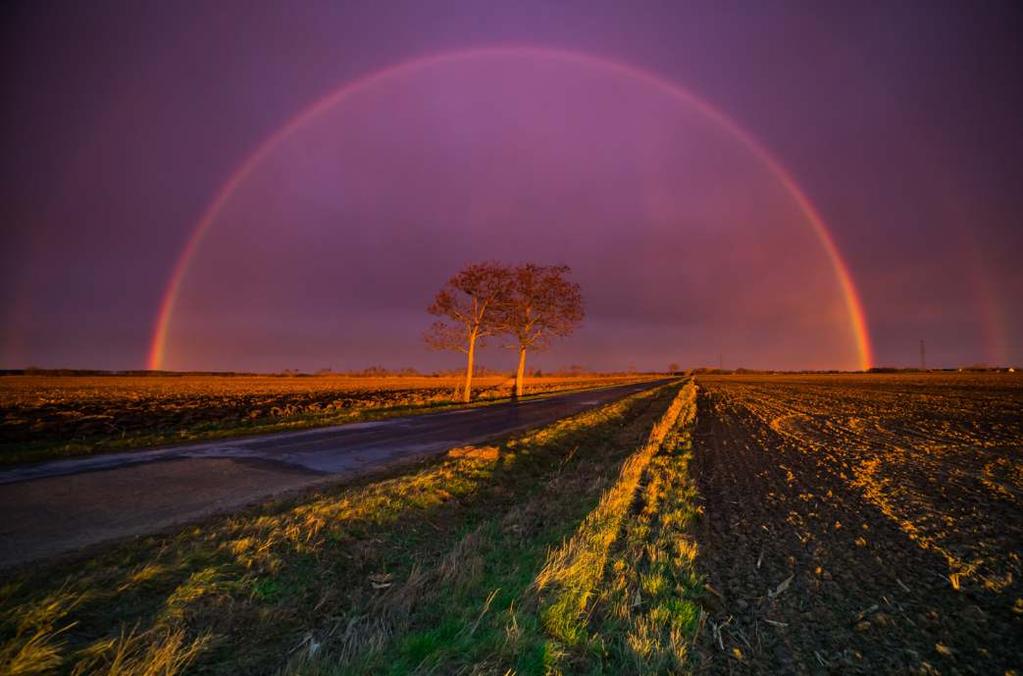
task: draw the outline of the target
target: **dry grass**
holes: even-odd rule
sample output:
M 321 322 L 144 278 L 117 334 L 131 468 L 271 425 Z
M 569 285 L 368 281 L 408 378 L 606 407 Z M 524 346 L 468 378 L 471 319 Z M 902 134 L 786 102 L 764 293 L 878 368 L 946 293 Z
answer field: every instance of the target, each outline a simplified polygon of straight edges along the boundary
M 334 670 L 349 665 L 376 665 L 393 647 L 405 667 L 419 665 L 430 643 L 420 635 L 438 627 L 429 613 L 441 601 L 460 598 L 472 620 L 440 622 L 452 639 L 477 648 L 476 663 L 499 653 L 494 618 L 505 618 L 516 596 L 505 594 L 515 579 L 527 590 L 549 547 L 568 535 L 591 508 L 633 445 L 668 403 L 671 393 L 660 388 L 587 412 L 492 447 L 464 450 L 391 476 L 217 519 L 170 534 L 127 543 L 91 558 L 23 571 L 0 591 L 0 672 L 33 666 L 82 673 L 174 673 L 187 666 L 210 673 L 267 673 L 286 667 L 300 671 Z M 507 566 L 508 580 L 494 585 L 494 571 Z M 454 657 L 443 651 L 433 656 L 439 664 Z
M 165 676 L 181 672 L 208 647 L 211 639 L 209 633 L 204 633 L 193 639 L 189 639 L 184 628 L 170 629 L 154 629 L 140 633 L 135 630 L 128 631 L 122 630 L 121 635 L 116 638 L 98 642 L 81 651 L 79 660 L 72 670 L 73 676 L 97 675 L 112 676 Z

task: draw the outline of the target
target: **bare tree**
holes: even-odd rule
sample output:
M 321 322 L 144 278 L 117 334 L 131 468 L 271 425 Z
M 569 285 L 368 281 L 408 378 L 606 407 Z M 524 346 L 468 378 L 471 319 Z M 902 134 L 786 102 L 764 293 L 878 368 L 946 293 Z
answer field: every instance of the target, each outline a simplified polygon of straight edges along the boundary
M 485 338 L 494 334 L 497 329 L 495 322 L 499 302 L 507 296 L 510 282 L 510 271 L 506 267 L 494 262 L 487 262 L 468 266 L 446 282 L 428 309 L 428 313 L 443 318 L 432 324 L 423 339 L 434 349 L 457 350 L 467 354 L 467 364 L 462 399 L 465 403 L 470 401 L 476 348 L 483 345 Z
M 510 287 L 498 308 L 496 323 L 500 332 L 510 334 L 516 341 L 508 347 L 518 349 L 519 357 L 515 383 L 515 396 L 522 396 L 527 350 L 545 350 L 553 338 L 569 335 L 581 321 L 584 314 L 580 286 L 565 277 L 571 272 L 567 265 L 543 266 L 532 264 L 523 264 L 512 270 Z

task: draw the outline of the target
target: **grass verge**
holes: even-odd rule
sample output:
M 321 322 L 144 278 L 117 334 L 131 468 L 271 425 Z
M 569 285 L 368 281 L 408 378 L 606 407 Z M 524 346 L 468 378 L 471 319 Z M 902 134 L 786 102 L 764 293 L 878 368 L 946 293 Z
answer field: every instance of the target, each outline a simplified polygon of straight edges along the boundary
M 512 605 L 526 595 L 550 548 L 572 533 L 616 476 L 622 462 L 672 401 L 676 387 L 661 387 L 573 417 L 494 446 L 461 448 L 416 470 L 223 517 L 170 534 L 139 539 L 84 560 L 33 568 L 8 579 L 0 589 L 0 672 L 63 671 L 73 673 L 174 673 L 187 667 L 208 673 L 345 670 L 407 671 L 429 665 L 480 664 L 492 659 L 519 660 L 528 671 L 545 664 L 546 644 L 534 615 L 527 640 L 516 642 L 505 625 L 488 620 L 517 610 Z
M 695 386 L 665 391 L 662 404 L 634 417 L 628 433 L 606 439 L 601 448 L 592 448 L 586 463 L 555 477 L 499 520 L 484 522 L 448 552 L 440 575 L 426 576 L 413 604 L 397 606 L 402 628 L 382 642 L 365 641 L 360 652 L 307 657 L 291 665 L 293 672 L 307 674 L 364 673 L 552 673 L 564 672 L 642 673 L 686 669 L 686 653 L 702 615 L 695 598 L 701 591 L 693 560 L 696 549 L 687 531 L 696 512 L 693 484 L 688 480 L 689 434 L 695 411 Z M 527 513 L 532 527 L 522 528 L 520 519 Z
M 691 456 L 691 429 L 695 416 L 696 387 L 691 381 L 683 387 L 642 446 L 623 465 L 619 478 L 564 546 L 552 552 L 536 583 L 541 605 L 540 619 L 549 638 L 547 671 L 590 671 L 612 673 L 657 673 L 685 671 L 688 648 L 703 618 L 697 599 L 702 589 L 695 565 L 696 545 L 689 531 L 697 512 L 695 485 L 688 476 L 688 463 Z

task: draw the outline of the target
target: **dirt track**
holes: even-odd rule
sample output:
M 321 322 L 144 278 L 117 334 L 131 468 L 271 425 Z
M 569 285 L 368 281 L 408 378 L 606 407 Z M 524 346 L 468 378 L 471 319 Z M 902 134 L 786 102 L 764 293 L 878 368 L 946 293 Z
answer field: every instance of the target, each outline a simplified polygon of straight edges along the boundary
M 700 568 L 710 576 L 709 620 L 700 638 L 698 667 L 718 672 L 883 672 L 1002 673 L 1023 664 L 1023 590 L 1020 554 L 1023 543 L 1023 514 L 1019 478 L 1020 392 L 1017 380 L 1009 389 L 954 389 L 939 383 L 891 383 L 883 389 L 822 381 L 815 384 L 714 379 L 701 382 L 693 470 L 705 501 L 705 516 L 698 532 Z

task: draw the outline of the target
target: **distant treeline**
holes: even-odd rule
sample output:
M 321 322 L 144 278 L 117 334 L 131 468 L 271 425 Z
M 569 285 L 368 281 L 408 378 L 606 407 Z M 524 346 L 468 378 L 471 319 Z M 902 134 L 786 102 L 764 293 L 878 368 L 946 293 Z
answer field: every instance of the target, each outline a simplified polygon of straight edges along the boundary
M 335 371 L 327 367 L 311 373 L 288 368 L 279 372 L 199 371 L 61 369 L 50 369 L 34 367 L 19 369 L 0 369 L 0 376 L 33 375 L 37 376 L 114 377 L 185 377 L 189 376 L 224 377 L 298 377 L 305 378 L 330 376 L 353 377 L 454 377 L 464 375 L 463 369 L 453 369 L 423 372 L 411 367 L 393 369 L 380 366 L 373 366 L 362 369 L 345 371 Z M 681 376 L 692 375 L 739 375 L 746 374 L 777 375 L 792 374 L 811 375 L 816 374 L 825 375 L 865 373 L 862 371 L 824 370 L 775 370 L 742 368 L 728 369 L 701 367 L 690 369 L 671 369 L 665 372 L 651 371 L 595 371 L 582 366 L 574 365 L 554 370 L 533 369 L 528 372 L 529 377 L 606 377 L 628 375 L 656 375 L 664 373 Z M 1023 367 L 994 367 L 983 365 L 971 365 L 966 367 L 928 369 L 887 367 L 874 367 L 865 372 L 875 374 L 898 373 L 952 373 L 959 372 L 982 373 L 1004 373 L 1023 372 Z M 474 372 L 475 377 L 500 376 L 513 377 L 509 372 L 476 365 Z
M 700 375 L 724 375 L 747 374 L 780 375 L 788 374 L 811 375 L 823 375 L 865 373 L 861 371 L 825 370 L 768 370 L 741 368 L 733 369 L 726 369 L 702 367 L 685 372 Z M 1002 373 L 1010 373 L 1020 371 L 1021 367 L 992 367 L 984 365 L 973 365 L 965 367 L 923 369 L 917 368 L 879 367 L 871 367 L 866 373 L 882 374 L 887 373 L 944 373 L 967 372 Z
M 35 375 L 58 376 L 119 376 L 144 377 L 167 376 L 247 376 L 270 375 L 286 375 L 284 374 L 261 374 L 250 372 L 222 371 L 171 371 L 149 370 L 112 370 L 90 369 L 44 368 L 30 366 L 23 369 L 0 369 L 0 375 Z
M 909 368 L 883 367 L 874 367 L 869 370 L 870 373 L 927 373 L 934 372 L 938 373 L 961 372 L 973 372 L 996 373 L 1014 372 L 1020 369 L 1017 367 L 996 367 L 979 364 L 953 368 L 935 368 L 931 369 Z

